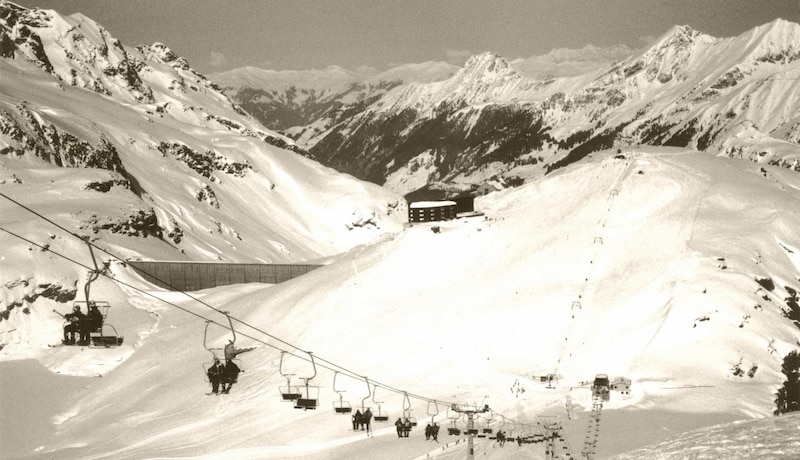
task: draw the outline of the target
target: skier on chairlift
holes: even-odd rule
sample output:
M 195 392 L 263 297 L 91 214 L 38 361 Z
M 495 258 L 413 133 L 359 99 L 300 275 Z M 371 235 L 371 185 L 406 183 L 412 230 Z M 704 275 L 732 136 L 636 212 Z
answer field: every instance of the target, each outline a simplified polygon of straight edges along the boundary
M 223 376 L 224 368 L 219 359 L 214 357 L 214 362 L 212 366 L 208 368 L 207 374 L 209 381 L 212 386 L 212 394 L 219 394 L 219 386 L 221 382 Z
M 395 423 L 397 433 L 398 437 L 403 437 L 404 428 L 404 424 L 401 418 L 399 417 L 398 417 Z
M 98 332 L 102 330 L 103 318 L 102 314 L 99 310 L 97 305 L 93 302 L 91 302 L 89 308 L 88 316 L 88 320 L 90 331 L 94 332 Z
M 227 362 L 231 362 L 237 355 L 242 353 L 254 350 L 256 347 L 235 348 L 234 339 L 229 339 L 228 343 L 224 346 L 224 352 L 225 358 Z
M 63 316 L 63 318 L 67 321 L 63 328 L 64 332 L 63 343 L 66 345 L 71 345 L 75 344 L 75 335 L 81 331 L 81 324 L 85 322 L 86 317 L 80 310 L 80 305 L 73 305 L 73 311 Z
M 366 408 L 365 412 L 362 415 L 362 423 L 366 430 L 366 434 L 369 435 L 371 432 L 371 428 L 370 426 L 373 414 L 372 413 L 370 409 L 371 408 Z
M 233 383 L 237 383 L 238 379 L 238 375 L 241 370 L 234 362 L 233 360 L 228 360 L 224 367 L 221 380 L 222 386 L 222 394 L 228 394 L 231 388 Z

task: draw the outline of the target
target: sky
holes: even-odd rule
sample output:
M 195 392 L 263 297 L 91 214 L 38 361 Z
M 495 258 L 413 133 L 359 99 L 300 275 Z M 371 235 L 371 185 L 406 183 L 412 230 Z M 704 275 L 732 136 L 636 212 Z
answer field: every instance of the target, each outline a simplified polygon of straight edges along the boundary
M 162 42 L 182 56 L 199 72 L 210 73 L 249 65 L 276 70 L 322 69 L 335 64 L 350 69 L 363 66 L 385 69 L 399 64 L 438 61 L 461 64 L 471 55 L 492 50 L 508 59 L 527 58 L 545 54 L 556 48 L 608 47 L 623 44 L 634 49 L 640 48 L 675 25 L 688 25 L 707 34 L 719 37 L 733 36 L 778 18 L 800 23 L 800 3 L 796 0 L 775 0 L 756 2 L 749 0 L 564 0 L 554 1 L 530 0 L 233 0 L 16 0 L 22 6 L 54 9 L 63 14 L 82 13 L 98 22 L 129 46 Z

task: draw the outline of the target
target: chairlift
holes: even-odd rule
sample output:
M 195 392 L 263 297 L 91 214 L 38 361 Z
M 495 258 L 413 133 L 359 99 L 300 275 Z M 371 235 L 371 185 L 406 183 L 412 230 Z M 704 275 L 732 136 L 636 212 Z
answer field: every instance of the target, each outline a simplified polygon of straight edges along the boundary
M 88 345 L 91 348 L 110 348 L 120 346 L 123 342 L 124 338 L 120 337 L 115 327 L 111 324 L 106 322 L 111 305 L 105 301 L 75 301 L 72 308 L 77 307 L 81 310 L 85 304 L 87 312 L 93 307 L 97 307 L 102 319 L 100 325 L 95 325 L 91 328 L 89 333 L 90 337 L 90 341 Z
M 517 429 L 516 424 L 516 422 L 512 420 L 511 423 L 511 428 L 505 435 L 507 439 L 510 439 L 514 437 L 514 435 L 513 435 Z
M 486 437 L 486 433 L 483 428 L 475 428 L 475 435 L 480 438 L 484 438 Z M 478 421 L 482 418 L 484 418 L 480 415 L 476 415 L 475 422 L 476 427 L 478 423 Z
M 309 377 L 300 377 L 300 379 L 304 381 L 305 394 L 296 399 L 294 408 L 306 410 L 310 409 L 315 410 L 318 406 L 319 387 L 311 386 L 310 387 L 309 382 L 316 377 L 317 373 L 316 367 L 312 352 L 306 352 L 309 354 L 314 373 Z
M 500 415 L 502 420 L 500 425 L 498 428 L 498 433 L 502 432 L 506 424 L 506 420 L 505 416 Z M 498 439 L 497 438 L 497 433 L 496 433 L 492 435 L 494 436 L 490 436 L 489 439 L 494 440 Z
M 203 339 L 203 347 L 211 354 L 211 358 L 209 362 L 203 364 L 203 374 L 205 381 L 210 383 L 208 377 L 208 370 L 214 365 L 215 361 L 220 360 L 220 356 L 224 357 L 224 347 L 211 347 L 208 343 L 208 335 L 209 325 L 214 322 L 211 320 L 206 320 Z M 229 322 L 229 326 L 235 339 L 235 333 L 231 319 L 228 312 L 223 312 L 226 316 Z M 242 364 L 240 359 L 231 359 L 241 371 L 239 372 L 243 372 Z
M 337 370 L 334 375 L 333 382 L 333 391 L 339 394 L 339 401 L 333 401 L 333 406 L 336 414 L 344 414 L 352 412 L 352 407 L 348 401 L 343 401 L 343 393 L 346 391 L 337 389 L 336 383 L 339 373 Z
M 372 397 L 373 401 L 377 406 L 377 410 L 374 416 L 374 420 L 377 422 L 385 422 L 389 420 L 388 414 L 384 411 L 382 411 L 381 407 L 382 401 L 376 401 L 375 397 L 377 386 L 377 384 L 374 384 L 372 392 Z
M 461 430 L 457 426 L 457 420 L 461 417 L 462 413 L 455 411 L 452 407 L 447 409 L 446 416 L 450 420 L 448 428 L 448 435 L 456 435 L 456 436 L 461 434 Z
M 493 413 L 494 412 L 490 411 L 486 421 L 486 424 L 482 431 L 483 434 L 493 434 L 493 430 L 490 426 L 491 423 L 493 419 Z
M 411 410 L 411 406 L 410 399 L 407 392 L 404 392 L 403 411 L 403 415 L 404 419 L 409 421 L 412 427 L 417 426 L 417 422 L 416 418 L 410 415 Z
M 529 443 L 539 443 L 545 441 L 545 433 L 541 432 L 543 431 L 542 426 L 537 423 L 536 428 L 528 437 Z
M 282 367 L 284 355 L 287 353 L 284 349 L 281 354 L 279 372 L 282 376 L 286 378 L 287 382 L 285 387 L 278 387 L 281 394 L 282 402 L 293 402 L 300 398 L 301 396 L 300 390 L 298 386 L 293 386 L 291 383 L 291 376 L 296 374 L 288 373 L 284 372 Z
M 115 327 L 111 324 L 107 322 L 107 319 L 111 305 L 105 301 L 92 301 L 90 298 L 90 292 L 91 284 L 98 279 L 101 274 L 108 270 L 109 264 L 104 262 L 102 270 L 98 265 L 92 246 L 87 236 L 83 240 L 88 246 L 94 268 L 89 271 L 89 276 L 84 286 L 85 302 L 74 302 L 73 307 L 85 303 L 88 316 L 92 307 L 97 307 L 100 312 L 102 319 L 100 325 L 92 324 L 89 334 L 90 335 L 89 348 L 114 348 L 119 346 L 123 343 L 124 337 L 120 336 Z

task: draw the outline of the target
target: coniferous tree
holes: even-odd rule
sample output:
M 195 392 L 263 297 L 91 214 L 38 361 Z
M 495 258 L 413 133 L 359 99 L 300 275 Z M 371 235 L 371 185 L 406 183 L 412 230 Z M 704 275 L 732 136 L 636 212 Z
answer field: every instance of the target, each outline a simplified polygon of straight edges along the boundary
M 784 382 L 783 387 L 779 389 L 775 399 L 776 406 L 775 415 L 779 415 L 787 412 L 800 411 L 800 354 L 796 351 L 791 351 L 784 359 L 782 370 L 787 379 Z

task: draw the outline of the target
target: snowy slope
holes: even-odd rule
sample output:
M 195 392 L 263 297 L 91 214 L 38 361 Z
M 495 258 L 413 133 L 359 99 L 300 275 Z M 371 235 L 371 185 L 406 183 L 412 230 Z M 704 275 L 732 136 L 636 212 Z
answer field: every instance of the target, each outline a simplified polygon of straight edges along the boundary
M 615 457 L 619 460 L 633 460 L 644 459 L 663 460 L 687 458 L 704 459 L 724 458 L 729 459 L 786 459 L 797 458 L 800 454 L 800 443 L 797 439 L 799 417 L 796 413 L 785 416 L 762 420 L 740 421 L 701 429 L 663 442 L 651 447 Z
M 610 150 L 519 188 L 490 195 L 478 202 L 487 218 L 454 221 L 433 232 L 430 225 L 416 226 L 337 258 L 329 265 L 283 285 L 223 287 L 198 293 L 206 303 L 224 309 L 256 330 L 237 323 L 238 345 L 260 345 L 241 357 L 245 371 L 229 396 L 206 396 L 201 365 L 211 356 L 203 347 L 203 320 L 128 289 L 126 302 L 154 312 L 155 324 L 129 357 L 121 363 L 115 351 L 26 347 L 14 357 L 33 357 L 53 370 L 74 375 L 104 375 L 69 393 L 65 403 L 54 411 L 51 435 L 17 441 L 32 458 L 423 458 L 428 452 L 450 459 L 463 454 L 463 445 L 442 433 L 439 446 L 425 441 L 418 428 L 407 441 L 396 439 L 392 425 L 377 425 L 374 439 L 349 430 L 349 417 L 334 414 L 331 362 L 368 379 L 411 394 L 411 413 L 423 423 L 438 409 L 437 420 L 445 427 L 447 402 L 491 405 L 494 427 L 513 433 L 534 430 L 538 416 L 556 416 L 562 421 L 574 452 L 580 452 L 592 399 L 586 383 L 600 372 L 632 379 L 631 398 L 614 393 L 605 407 L 597 452 L 600 459 L 719 422 L 771 416 L 783 356 L 796 347 L 800 332 L 789 318 L 791 293 L 800 290 L 800 241 L 797 234 L 800 179 L 793 171 L 679 149 L 641 149 L 620 160 Z M 319 386 L 320 409 L 301 412 L 280 401 L 281 371 L 307 377 L 313 375 L 305 350 L 315 353 L 318 373 L 310 385 Z M 543 458 L 543 445 L 507 446 L 481 441 L 477 447 L 494 458 Z M 337 385 L 345 400 L 359 408 L 362 398 L 375 410 L 363 379 L 340 376 Z M 404 409 L 404 395 L 380 388 L 375 396 L 393 421 Z M 217 322 L 225 318 L 178 294 L 160 293 L 168 300 Z M 533 376 L 557 373 L 557 388 L 549 391 Z M 209 341 L 221 345 L 230 334 L 212 323 Z M 280 368 L 281 349 L 292 352 Z M 120 277 L 135 283 L 135 279 L 119 269 Z

